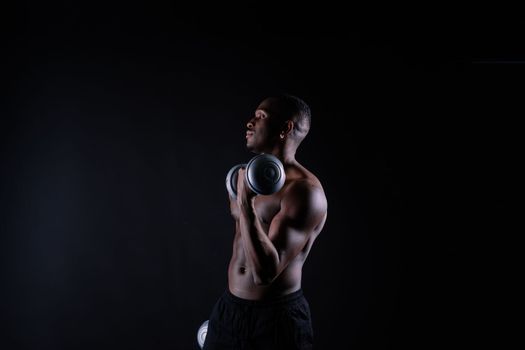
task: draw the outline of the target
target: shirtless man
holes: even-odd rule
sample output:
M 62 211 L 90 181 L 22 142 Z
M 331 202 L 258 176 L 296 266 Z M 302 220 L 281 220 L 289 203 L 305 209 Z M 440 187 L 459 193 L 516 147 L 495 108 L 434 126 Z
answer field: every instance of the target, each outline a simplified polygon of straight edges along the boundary
M 231 213 L 235 221 L 235 235 L 233 243 L 233 252 L 228 271 L 228 288 L 216 303 L 210 316 L 204 350 L 228 349 L 313 349 L 313 336 L 310 309 L 301 289 L 302 267 L 313 244 L 323 227 L 327 217 L 327 202 L 323 188 L 319 180 L 295 159 L 296 150 L 309 131 L 310 125 L 310 109 L 301 99 L 288 95 L 266 98 L 257 108 L 254 115 L 247 124 L 246 145 L 251 152 L 272 154 L 280 159 L 284 167 L 286 178 L 284 186 L 276 193 L 269 195 L 257 195 L 249 189 L 244 176 L 244 169 L 239 169 L 236 200 L 229 196 Z

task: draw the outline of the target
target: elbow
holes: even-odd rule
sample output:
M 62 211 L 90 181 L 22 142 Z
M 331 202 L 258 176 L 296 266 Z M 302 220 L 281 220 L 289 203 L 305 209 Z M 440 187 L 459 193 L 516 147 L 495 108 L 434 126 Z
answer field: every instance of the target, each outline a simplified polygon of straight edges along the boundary
M 277 275 L 273 273 L 267 273 L 269 272 L 263 273 L 260 272 L 253 275 L 254 279 L 253 277 L 255 285 L 260 286 L 268 286 L 272 284 L 275 280 L 277 277 Z
M 257 277 L 255 277 L 254 280 L 255 285 L 258 286 L 268 286 L 272 284 L 273 280 L 273 279 L 264 278 L 264 279 Z

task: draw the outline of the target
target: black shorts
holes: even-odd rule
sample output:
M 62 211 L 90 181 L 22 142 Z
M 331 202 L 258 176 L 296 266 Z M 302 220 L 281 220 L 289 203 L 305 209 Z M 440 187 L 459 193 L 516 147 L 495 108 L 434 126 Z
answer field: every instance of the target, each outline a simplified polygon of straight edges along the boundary
M 303 294 L 302 290 L 270 300 L 256 301 L 242 299 L 234 295 L 227 289 L 219 299 L 213 308 L 209 321 L 207 333 L 203 349 L 207 350 L 240 349 L 269 349 L 274 350 L 313 349 L 313 332 L 309 305 Z

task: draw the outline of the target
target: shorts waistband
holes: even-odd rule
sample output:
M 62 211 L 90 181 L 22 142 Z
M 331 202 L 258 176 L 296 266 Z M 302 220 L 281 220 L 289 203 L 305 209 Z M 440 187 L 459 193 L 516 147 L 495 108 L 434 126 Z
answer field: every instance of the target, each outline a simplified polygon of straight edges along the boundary
M 230 292 L 228 288 L 227 288 L 224 294 L 225 298 L 234 303 L 242 305 L 255 306 L 270 306 L 289 303 L 298 300 L 304 296 L 302 288 L 296 291 L 289 294 L 260 300 L 254 300 L 244 299 L 236 296 Z

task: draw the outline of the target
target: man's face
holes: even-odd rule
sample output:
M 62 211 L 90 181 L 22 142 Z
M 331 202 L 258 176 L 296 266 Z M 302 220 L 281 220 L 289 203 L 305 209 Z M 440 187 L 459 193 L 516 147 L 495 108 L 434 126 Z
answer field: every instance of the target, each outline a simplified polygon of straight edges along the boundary
M 279 140 L 279 113 L 276 101 L 270 98 L 263 101 L 256 109 L 254 115 L 247 124 L 246 141 L 246 145 L 249 150 L 256 153 L 270 153 L 274 146 Z

